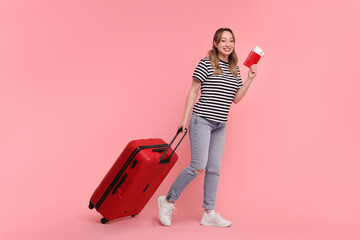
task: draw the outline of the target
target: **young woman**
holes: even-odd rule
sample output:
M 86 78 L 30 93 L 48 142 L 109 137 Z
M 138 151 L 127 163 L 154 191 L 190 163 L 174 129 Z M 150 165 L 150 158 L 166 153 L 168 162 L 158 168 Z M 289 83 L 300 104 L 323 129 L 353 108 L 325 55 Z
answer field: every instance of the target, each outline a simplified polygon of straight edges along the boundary
M 201 59 L 193 74 L 193 79 L 191 87 L 187 97 L 184 114 L 184 118 L 178 127 L 184 129 L 187 125 L 192 108 L 193 110 L 189 125 L 189 132 L 191 148 L 191 162 L 180 174 L 171 187 L 167 195 L 158 197 L 159 215 L 161 223 L 166 226 L 170 226 L 172 211 L 174 207 L 174 203 L 179 197 L 184 188 L 194 179 L 205 170 L 203 201 L 204 214 L 200 222 L 201 225 L 210 226 L 227 227 L 231 226 L 231 222 L 222 218 L 219 214 L 214 212 L 220 168 L 225 142 L 225 128 L 231 103 L 237 103 L 241 100 L 247 91 L 251 83 L 257 74 L 257 65 L 252 65 L 248 73 L 248 78 L 244 84 L 241 80 L 239 68 L 237 65 L 238 60 L 234 49 L 235 39 L 233 32 L 227 28 L 219 28 L 214 35 L 212 50 L 210 50 L 207 57 Z M 199 101 L 194 105 L 198 92 L 201 87 L 201 95 Z

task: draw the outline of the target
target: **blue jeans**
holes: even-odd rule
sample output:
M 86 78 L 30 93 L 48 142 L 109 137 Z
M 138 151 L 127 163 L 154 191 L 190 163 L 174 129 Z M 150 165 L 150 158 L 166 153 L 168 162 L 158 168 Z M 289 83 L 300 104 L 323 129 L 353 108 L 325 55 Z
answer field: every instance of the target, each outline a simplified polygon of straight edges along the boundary
M 172 202 L 175 202 L 179 197 L 181 193 L 189 183 L 200 174 L 194 170 L 205 170 L 204 186 L 203 193 L 203 203 L 202 207 L 209 210 L 215 209 L 215 205 L 221 161 L 224 153 L 226 125 L 225 123 L 208 120 L 195 114 L 192 114 L 189 125 L 189 132 L 191 148 L 191 162 L 179 175 L 171 187 L 166 197 Z

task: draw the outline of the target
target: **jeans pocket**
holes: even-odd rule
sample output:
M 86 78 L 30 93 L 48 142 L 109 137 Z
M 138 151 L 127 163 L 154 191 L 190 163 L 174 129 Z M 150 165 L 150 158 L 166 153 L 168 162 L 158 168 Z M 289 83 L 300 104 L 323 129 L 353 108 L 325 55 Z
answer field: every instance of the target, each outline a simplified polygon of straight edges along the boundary
M 198 116 L 196 114 L 192 114 L 190 119 L 189 126 L 190 128 L 190 125 L 197 125 L 198 121 L 197 118 L 198 120 Z

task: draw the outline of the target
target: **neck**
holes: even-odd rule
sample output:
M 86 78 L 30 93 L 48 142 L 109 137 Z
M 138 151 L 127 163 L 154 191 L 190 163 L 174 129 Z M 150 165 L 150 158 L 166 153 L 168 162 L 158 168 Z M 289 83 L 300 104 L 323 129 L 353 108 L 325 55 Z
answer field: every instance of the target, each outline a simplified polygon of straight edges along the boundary
M 224 55 L 220 54 L 218 55 L 219 59 L 221 59 L 223 61 L 228 62 L 229 60 L 228 59 L 228 55 Z

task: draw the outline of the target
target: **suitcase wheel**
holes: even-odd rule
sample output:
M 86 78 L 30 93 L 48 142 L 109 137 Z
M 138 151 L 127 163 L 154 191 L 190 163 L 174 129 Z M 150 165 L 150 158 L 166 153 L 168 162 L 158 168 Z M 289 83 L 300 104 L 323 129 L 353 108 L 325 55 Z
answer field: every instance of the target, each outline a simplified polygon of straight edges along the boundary
M 93 209 L 94 207 L 93 203 L 90 201 L 89 204 L 89 209 Z
M 101 221 L 102 224 L 104 224 L 108 222 L 110 220 L 105 219 L 107 218 L 102 218 Z
M 135 217 L 137 215 L 131 215 L 131 217 Z

